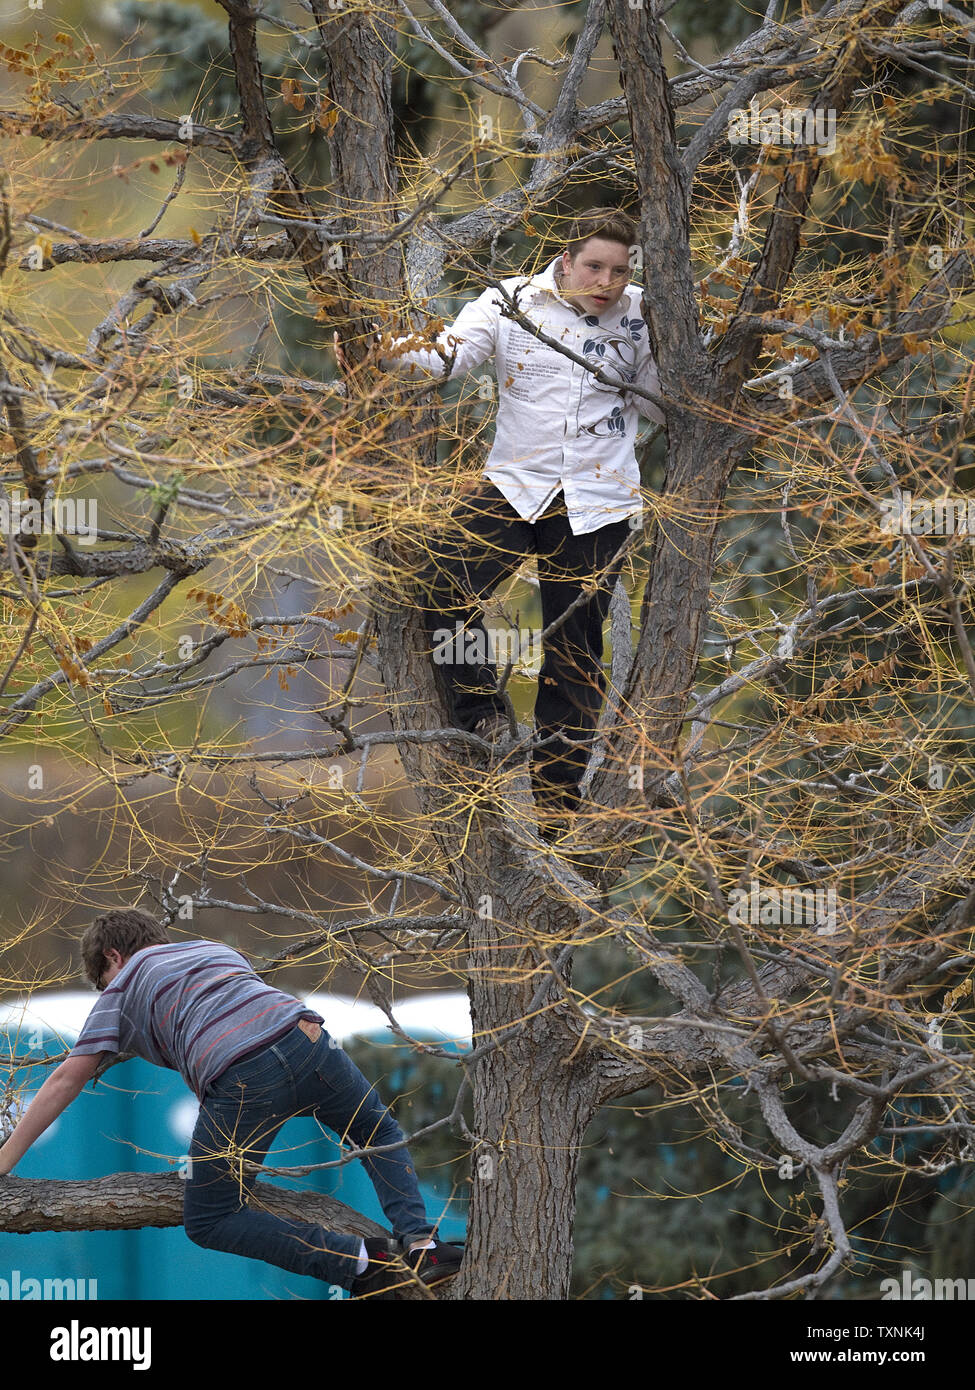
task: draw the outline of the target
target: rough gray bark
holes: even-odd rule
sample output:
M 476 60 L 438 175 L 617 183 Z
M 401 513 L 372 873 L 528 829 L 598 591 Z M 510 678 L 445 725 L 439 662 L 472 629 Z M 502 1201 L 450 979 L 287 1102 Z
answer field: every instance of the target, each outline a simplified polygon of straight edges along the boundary
M 562 1027 L 554 1027 L 544 1012 L 511 1043 L 487 1055 L 473 1070 L 475 1135 L 486 1136 L 474 1146 L 472 1172 L 473 1189 L 467 1237 L 468 1256 L 464 1270 L 447 1297 L 483 1300 L 561 1300 L 568 1297 L 571 1276 L 578 1162 L 584 1134 L 596 1110 L 598 1073 L 592 1053 L 577 1046 Z M 476 1020 L 486 1014 L 483 997 L 472 1011 Z M 506 994 L 502 1005 L 510 1013 L 512 989 L 492 992 Z
M 10 1175 L 0 1178 L 4 1230 L 11 1233 L 111 1229 L 166 1228 L 183 1224 L 183 1186 L 179 1176 L 122 1172 L 98 1179 L 71 1181 L 23 1179 Z M 325 1228 L 345 1234 L 381 1237 L 384 1228 L 325 1194 L 291 1192 L 265 1182 L 258 1182 L 257 1189 L 262 1209 L 287 1218 L 321 1223 Z

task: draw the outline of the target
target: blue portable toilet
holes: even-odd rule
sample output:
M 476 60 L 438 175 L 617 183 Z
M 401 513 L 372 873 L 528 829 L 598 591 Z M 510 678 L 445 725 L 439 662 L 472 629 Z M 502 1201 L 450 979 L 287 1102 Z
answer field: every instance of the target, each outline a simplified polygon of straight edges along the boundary
M 76 1296 L 124 1299 L 325 1299 L 337 1297 L 334 1287 L 258 1261 L 201 1248 L 188 1240 L 181 1227 L 124 1231 L 0 1233 L 0 1278 L 74 1280 Z M 199 1105 L 178 1073 L 135 1059 L 108 1070 L 93 1090 L 90 1085 L 36 1142 L 17 1166 L 17 1177 L 59 1179 L 95 1178 L 121 1171 L 172 1172 L 187 1152 Z M 41 994 L 0 1004 L 0 1053 L 6 1061 L 61 1055 L 73 1045 L 94 1001 L 88 990 Z M 455 993 L 414 998 L 396 1006 L 395 1017 L 409 1036 L 461 1051 L 470 1045 L 470 1020 L 466 995 Z M 315 993 L 305 1001 L 325 1018 L 327 1030 L 340 1041 L 365 1036 L 397 1049 L 408 1070 L 409 1050 L 391 1033 L 384 1015 L 374 1006 L 340 996 Z M 379 1222 L 386 1220 L 361 1162 L 318 1170 L 302 1179 L 272 1179 L 293 1189 L 326 1192 Z M 341 1156 L 341 1147 L 308 1116 L 288 1121 L 265 1160 L 268 1167 L 328 1162 Z M 23 1065 L 10 1074 L 14 1089 L 26 1086 L 25 1100 L 38 1089 L 50 1068 Z M 431 1219 L 440 1219 L 450 1197 L 434 1183 L 421 1182 Z M 454 1215 L 440 1220 L 442 1238 L 462 1238 L 464 1220 Z
M 16 1274 L 21 1283 L 27 1278 L 73 1280 L 76 1292 L 103 1298 L 119 1296 L 113 1287 L 126 1282 L 134 1249 L 123 1231 L 40 1232 L 22 1237 L 0 1232 L 0 1275 L 12 1285 Z M 88 1088 L 36 1141 L 17 1167 L 16 1177 L 96 1177 L 119 1169 L 116 1147 L 107 1136 L 124 1131 L 124 1105 L 115 1089 L 98 1096 Z M 35 996 L 30 1007 L 24 1000 L 0 1006 L 0 1053 L 6 1063 L 20 1056 L 38 1058 L 59 1056 L 72 1045 L 92 1005 L 92 994 L 80 990 Z M 27 1085 L 26 1103 L 52 1069 L 46 1066 L 31 1066 L 9 1073 L 12 1089 Z

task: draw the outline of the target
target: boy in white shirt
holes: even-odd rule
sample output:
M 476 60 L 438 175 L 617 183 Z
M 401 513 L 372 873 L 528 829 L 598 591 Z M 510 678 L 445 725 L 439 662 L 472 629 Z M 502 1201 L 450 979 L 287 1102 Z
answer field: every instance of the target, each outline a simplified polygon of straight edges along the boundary
M 659 395 L 659 382 L 641 311 L 641 288 L 630 281 L 636 224 L 613 208 L 592 208 L 573 222 L 564 252 L 536 277 L 513 277 L 501 282 L 523 313 L 547 336 L 598 368 L 606 380 L 538 338 L 503 312 L 504 298 L 492 287 L 466 306 L 434 347 L 403 351 L 381 361 L 384 368 L 401 376 L 458 377 L 494 357 L 499 399 L 495 438 L 479 489 L 451 512 L 457 526 L 429 541 L 431 559 L 418 577 L 435 668 L 440 672 L 455 727 L 481 734 L 493 744 L 503 740 L 507 719 L 482 620 L 481 602 L 531 554 L 537 557 L 543 629 L 569 613 L 544 643 L 535 711 L 531 780 L 543 830 L 558 831 L 576 805 L 605 689 L 602 630 L 622 558 L 610 563 L 642 517 L 639 470 L 634 450 L 639 413 L 665 425 L 659 406 L 626 390 L 629 386 Z M 586 583 L 598 578 L 598 592 L 574 607 Z

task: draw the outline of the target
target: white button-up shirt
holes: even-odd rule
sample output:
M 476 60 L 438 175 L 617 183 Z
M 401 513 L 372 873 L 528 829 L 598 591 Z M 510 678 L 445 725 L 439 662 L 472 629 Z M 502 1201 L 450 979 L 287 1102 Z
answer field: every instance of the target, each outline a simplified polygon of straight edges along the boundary
M 634 451 L 639 413 L 664 425 L 663 413 L 644 398 L 626 393 L 627 384 L 659 394 L 659 381 L 641 311 L 641 288 L 630 283 L 617 302 L 598 315 L 584 315 L 560 294 L 555 277 L 558 258 L 536 277 L 512 277 L 501 282 L 523 313 L 546 334 L 576 352 L 619 384 L 611 386 L 597 381 L 593 374 L 501 313 L 502 297 L 491 287 L 462 309 L 454 323 L 438 337 L 438 344 L 449 356 L 458 340 L 450 378 L 467 373 L 494 355 L 499 399 L 495 437 L 483 474 L 496 486 L 523 519 L 534 522 L 562 488 L 572 533 L 581 535 L 642 512 L 639 470 Z M 383 366 L 401 376 L 418 372 L 444 377 L 445 363 L 433 348 L 408 351 L 384 361 Z

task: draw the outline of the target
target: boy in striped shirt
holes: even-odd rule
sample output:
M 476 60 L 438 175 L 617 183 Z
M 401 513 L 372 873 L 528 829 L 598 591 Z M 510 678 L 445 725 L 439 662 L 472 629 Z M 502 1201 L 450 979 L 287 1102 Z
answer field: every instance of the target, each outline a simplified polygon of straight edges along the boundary
M 104 913 L 81 937 L 85 976 L 102 992 L 68 1056 L 47 1079 L 0 1152 L 0 1176 L 8 1174 L 30 1146 L 94 1076 L 103 1055 L 131 1052 L 154 1064 L 178 1070 L 202 1103 L 192 1139 L 184 1200 L 184 1226 L 189 1239 L 200 1245 L 244 1255 L 351 1289 L 354 1296 L 392 1298 L 392 1288 L 409 1282 L 411 1269 L 428 1285 L 457 1272 L 462 1251 L 434 1238 L 402 1131 L 363 1075 L 324 1029 L 322 1017 L 297 999 L 264 983 L 238 952 L 209 940 L 171 941 L 166 930 L 138 909 Z M 243 1163 L 261 1165 L 277 1132 L 289 1117 L 306 1112 L 359 1148 L 377 1150 L 362 1158 L 394 1233 L 393 1240 L 369 1240 L 278 1217 L 248 1205 L 256 1177 L 243 1171 Z

